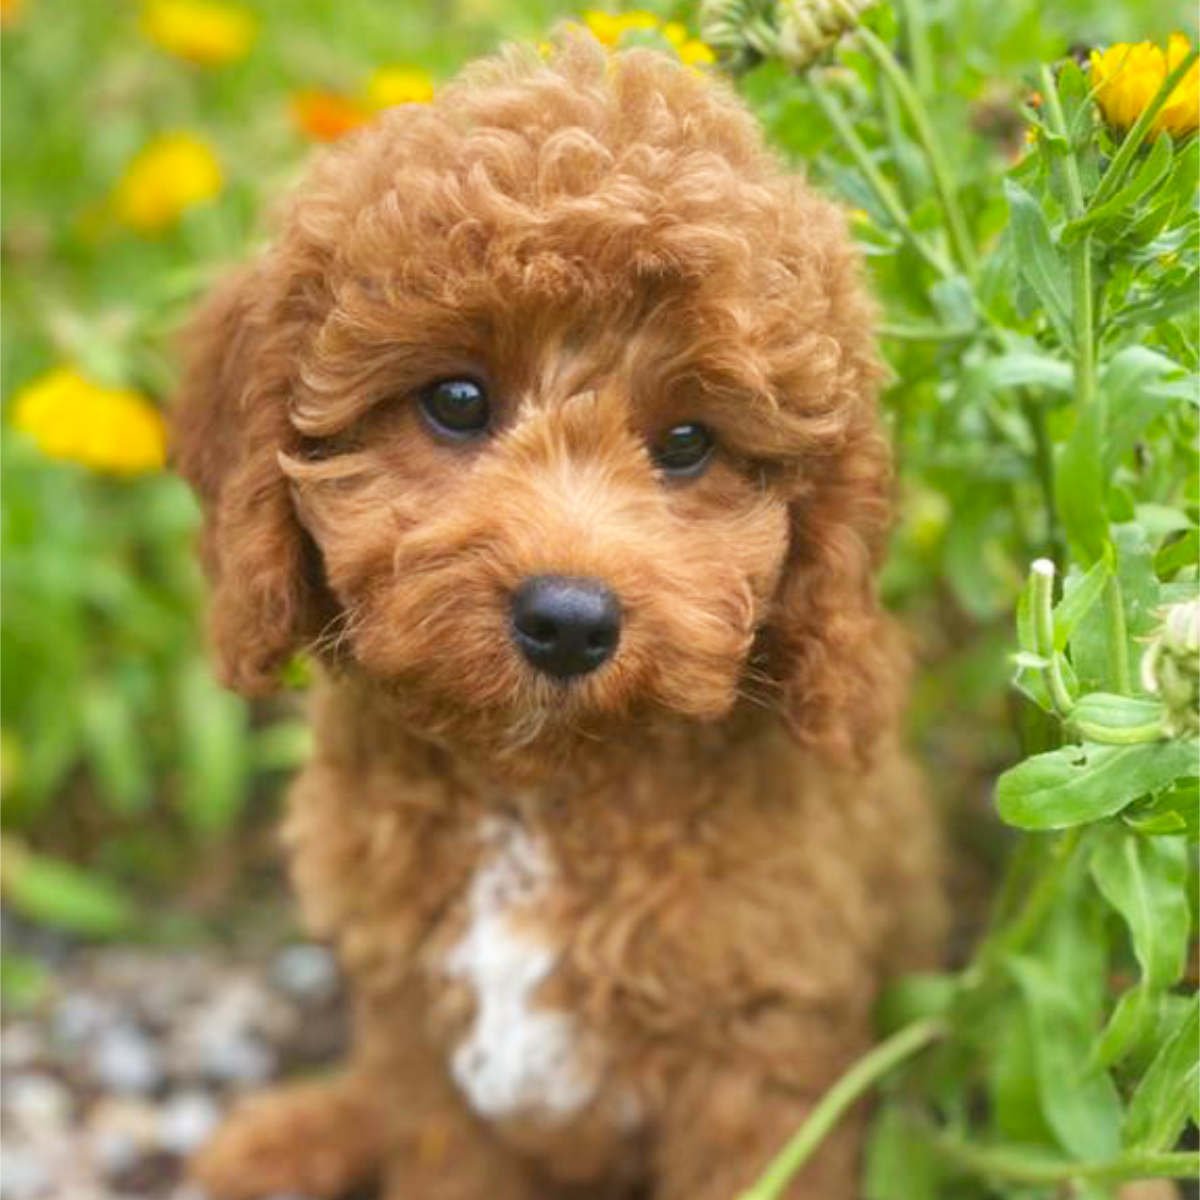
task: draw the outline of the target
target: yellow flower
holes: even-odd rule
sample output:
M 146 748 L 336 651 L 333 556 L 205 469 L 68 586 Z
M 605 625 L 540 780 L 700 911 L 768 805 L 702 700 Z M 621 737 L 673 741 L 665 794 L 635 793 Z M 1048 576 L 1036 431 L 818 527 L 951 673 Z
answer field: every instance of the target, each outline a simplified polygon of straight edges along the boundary
M 688 41 L 688 33 L 686 27 L 678 21 L 672 21 L 664 24 L 661 31 L 664 37 L 673 47 L 678 48 Z
M 211 147 L 196 136 L 185 132 L 174 132 L 161 135 L 146 144 L 128 165 L 114 192 L 114 206 L 118 219 L 144 235 L 161 233 L 177 222 L 186 210 L 210 200 L 219 194 L 223 183 L 221 168 Z
M 205 66 L 218 66 L 243 58 L 249 51 L 256 36 L 256 23 L 252 15 L 243 8 L 213 0 L 144 0 L 140 24 L 143 34 L 162 50 L 186 61 Z
M 1175 33 L 1169 38 L 1167 51 L 1149 42 L 1116 44 L 1102 51 L 1093 51 L 1090 58 L 1090 81 L 1103 116 L 1116 129 L 1127 130 L 1132 126 L 1157 93 L 1169 72 L 1179 65 L 1191 49 L 1186 35 Z M 1194 63 L 1184 77 L 1175 87 L 1152 123 L 1151 133 L 1169 132 L 1177 138 L 1196 131 L 1200 114 L 1200 63 Z
M 0 27 L 6 27 L 16 24 L 22 16 L 24 7 L 24 0 L 0 0 Z
M 694 67 L 712 65 L 716 60 L 716 56 L 709 46 L 700 40 L 692 38 L 687 40 L 678 46 L 677 54 L 683 63 Z
M 434 91 L 433 81 L 428 72 L 420 68 L 393 65 L 379 68 L 368 79 L 365 90 L 367 106 L 374 111 L 409 103 L 426 103 L 433 99 Z
M 73 367 L 59 367 L 30 382 L 15 398 L 12 423 L 19 430 L 31 436 L 43 454 L 51 458 L 79 463 L 95 470 L 120 475 L 133 475 L 162 468 L 165 458 L 165 431 L 162 416 L 140 393 L 130 389 L 103 387 L 89 380 Z
M 355 100 L 343 94 L 315 89 L 309 89 L 293 94 L 289 106 L 294 124 L 304 134 L 313 140 L 325 142 L 334 141 L 364 124 L 370 118 L 367 110 Z
M 600 10 L 590 10 L 583 13 L 584 23 L 596 39 L 606 46 L 614 48 L 618 45 L 626 33 L 634 31 L 654 31 L 660 28 L 660 19 L 652 13 L 642 10 L 633 10 L 623 13 L 615 14 Z

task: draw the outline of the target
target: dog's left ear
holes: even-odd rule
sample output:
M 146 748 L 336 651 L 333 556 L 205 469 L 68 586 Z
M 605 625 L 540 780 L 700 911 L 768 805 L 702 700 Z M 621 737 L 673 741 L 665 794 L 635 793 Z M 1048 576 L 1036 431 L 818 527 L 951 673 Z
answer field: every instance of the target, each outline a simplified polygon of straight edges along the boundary
M 790 511 L 790 554 L 776 598 L 770 630 L 770 652 L 787 724 L 797 740 L 836 761 L 860 764 L 869 759 L 881 735 L 893 727 L 904 687 L 905 657 L 897 631 L 879 603 L 875 581 L 890 521 L 891 499 L 890 453 L 872 412 L 863 412 L 847 432 L 838 451 L 823 461 Z
M 184 371 L 171 419 L 172 458 L 196 492 L 204 509 L 202 557 L 212 588 L 210 623 L 221 682 L 246 695 L 263 695 L 277 688 L 279 671 L 298 646 L 318 633 L 320 625 L 311 551 L 297 520 L 276 455 L 288 445 L 287 403 L 296 354 L 296 320 L 288 321 L 286 300 L 274 297 L 266 260 L 232 275 L 207 298 L 184 332 Z

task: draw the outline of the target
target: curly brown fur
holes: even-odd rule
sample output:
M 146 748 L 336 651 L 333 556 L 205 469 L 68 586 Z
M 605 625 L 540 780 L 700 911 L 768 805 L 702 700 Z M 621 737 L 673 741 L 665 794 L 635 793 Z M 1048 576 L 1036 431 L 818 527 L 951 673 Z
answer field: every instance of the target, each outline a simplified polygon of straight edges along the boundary
M 886 972 L 933 958 L 942 926 L 933 825 L 894 735 L 904 664 L 872 586 L 888 516 L 888 458 L 876 415 L 872 314 L 841 217 L 765 150 L 754 122 L 727 88 L 646 50 L 608 56 L 586 37 L 566 35 L 547 61 L 518 48 L 472 67 L 430 106 L 398 108 L 315 163 L 266 254 L 217 292 L 195 321 L 175 427 L 177 461 L 204 501 L 215 648 L 225 680 L 248 695 L 270 690 L 289 655 L 307 645 L 320 662 L 314 759 L 292 789 L 286 832 L 296 886 L 311 928 L 335 941 L 356 993 L 356 1047 L 346 1076 L 240 1109 L 196 1164 L 215 1196 L 335 1191 L 379 1170 L 387 1197 L 623 1196 L 638 1188 L 664 1200 L 725 1200 L 748 1182 L 870 1036 L 869 1008 Z M 509 638 L 509 595 L 527 577 L 544 573 L 600 578 L 619 595 L 624 621 L 614 658 L 565 684 L 532 670 Z M 450 445 L 427 430 L 413 396 L 431 380 L 465 374 L 486 381 L 497 409 L 491 437 Z M 702 420 L 720 444 L 709 470 L 692 480 L 664 480 L 646 448 L 665 428 Z M 857 1133 L 852 1121 L 818 1155 L 793 1194 L 835 1200 L 853 1195 Z

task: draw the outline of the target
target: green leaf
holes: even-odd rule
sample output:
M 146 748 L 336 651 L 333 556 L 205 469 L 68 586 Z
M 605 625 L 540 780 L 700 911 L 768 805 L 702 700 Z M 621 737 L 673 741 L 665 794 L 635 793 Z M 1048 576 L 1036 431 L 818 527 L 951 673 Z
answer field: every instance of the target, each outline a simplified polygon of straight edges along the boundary
M 959 993 L 958 976 L 946 973 L 915 972 L 899 977 L 886 987 L 876 1008 L 876 1026 L 881 1033 L 893 1032 L 914 1021 L 945 1014 Z
M 1121 222 L 1127 219 L 1126 210 L 1144 198 L 1166 178 L 1172 162 L 1172 143 L 1168 134 L 1161 134 L 1134 177 L 1111 198 L 1098 206 L 1091 208 L 1081 217 L 1068 223 L 1064 228 L 1062 238 L 1064 244 L 1070 244 L 1088 230 L 1111 219 Z
M 1191 843 L 1200 842 L 1200 778 L 1185 777 L 1146 801 L 1133 806 L 1122 813 L 1122 821 L 1141 836 L 1165 836 L 1182 834 Z
M 1070 712 L 1069 722 L 1079 728 L 1096 728 L 1118 732 L 1154 724 L 1160 720 L 1163 714 L 1162 704 L 1157 699 L 1137 698 L 1102 692 L 1094 692 L 1082 697 Z M 1095 733 L 1096 740 L 1103 740 L 1100 734 Z
M 29 919 L 87 936 L 112 937 L 129 931 L 136 922 L 136 909 L 118 887 L 101 877 L 61 861 L 6 844 L 4 854 L 4 868 L 0 881 L 5 899 Z
M 1073 374 L 1070 364 L 1059 358 L 1029 350 L 1020 350 L 1003 354 L 987 359 L 975 368 L 976 382 L 991 391 L 1020 386 L 1039 387 L 1058 393 L 1069 394 L 1073 387 Z
M 1063 1149 L 1085 1160 L 1103 1160 L 1115 1156 L 1120 1147 L 1121 1105 L 1117 1090 L 1106 1070 L 1090 1063 L 1091 1028 L 1080 1014 L 1074 995 L 1055 978 L 1039 960 L 1025 957 L 1012 957 L 1007 964 L 1020 989 L 1029 1016 L 1037 1084 L 1043 1114 Z
M 1160 996 L 1142 982 L 1126 990 L 1120 997 L 1093 1051 L 1093 1059 L 1098 1065 L 1109 1067 L 1137 1051 L 1154 1032 L 1158 1018 L 1158 1003 Z
M 1144 646 L 1137 640 L 1151 632 L 1156 624 L 1156 611 L 1162 602 L 1159 586 L 1153 571 L 1151 547 L 1142 529 L 1137 524 L 1125 524 L 1111 527 L 1116 573 L 1120 582 L 1126 615 L 1129 662 L 1135 665 L 1139 660 Z M 1109 632 L 1105 610 L 1102 606 L 1094 606 L 1079 622 L 1070 639 L 1071 660 L 1083 692 L 1111 689 L 1109 651 Z
M 1200 1079 L 1200 1061 L 1196 1048 L 1200 1038 L 1200 997 L 1191 1004 L 1186 1018 L 1172 1036 L 1167 1039 L 1151 1063 L 1131 1098 L 1125 1122 L 1125 1141 L 1130 1148 L 1147 1151 L 1168 1150 L 1173 1148 L 1187 1120 Z
M 896 1200 L 896 1181 L 903 1180 L 905 1200 L 937 1200 L 937 1162 L 927 1140 L 915 1135 L 899 1106 L 890 1104 L 884 1106 L 872 1125 L 865 1150 L 865 1172 L 863 1190 L 865 1200 Z
M 253 741 L 253 764 L 258 771 L 296 771 L 312 757 L 313 740 L 311 727 L 308 722 L 300 720 L 281 720 L 256 732 Z
M 1165 543 L 1156 554 L 1154 560 L 1155 571 L 1160 579 L 1169 579 L 1185 568 L 1195 566 L 1200 560 L 1200 530 L 1192 528 L 1179 537 Z
M 1104 470 L 1110 474 L 1131 450 L 1150 421 L 1182 400 L 1192 389 L 1186 380 L 1183 368 L 1160 352 L 1141 346 L 1129 346 L 1117 353 L 1101 370 L 1097 384 L 1106 401 L 1107 415 L 1103 453 Z
M 1195 771 L 1196 744 L 1169 741 L 1123 746 L 1086 744 L 1066 746 L 1028 759 L 1001 775 L 996 786 L 996 806 L 1003 821 L 1028 830 L 1059 829 L 1111 816 L 1136 799 Z
M 144 735 L 138 727 L 136 713 L 120 690 L 120 689 L 95 683 L 84 692 L 82 728 L 89 760 L 102 792 L 119 814 L 128 815 L 143 813 L 148 807 L 153 795 Z
M 240 810 L 248 787 L 248 738 L 245 706 L 239 699 L 221 690 L 212 678 L 208 666 L 198 657 L 185 664 L 179 680 L 178 709 L 181 731 L 182 772 L 180 802 L 182 812 L 190 827 L 201 835 L 212 835 L 227 828 Z
M 1075 573 L 1069 574 L 1064 582 L 1064 596 L 1053 612 L 1055 649 L 1064 650 L 1081 619 L 1089 612 L 1099 599 L 1112 572 L 1112 568 L 1107 558 L 1101 558 L 1082 576 Z
M 1090 862 L 1091 875 L 1106 901 L 1125 921 L 1144 982 L 1153 989 L 1164 989 L 1179 981 L 1185 965 L 1190 919 L 1187 897 L 1187 846 L 1181 838 L 1142 838 L 1115 828 L 1105 829 L 1093 850 Z
M 1041 302 L 1063 346 L 1072 346 L 1072 310 L 1067 282 L 1067 264 L 1055 248 L 1044 213 L 1034 197 L 1012 179 L 1005 179 L 1004 190 L 1010 207 L 1012 231 L 1016 246 L 1019 270 Z
M 1054 1143 L 1054 1135 L 1044 1116 L 1039 1093 L 1031 1018 L 1027 1005 L 1009 1003 L 996 1011 L 990 1020 L 986 1048 L 987 1085 L 990 1098 L 990 1117 L 996 1132 L 1007 1140 L 1031 1144 Z

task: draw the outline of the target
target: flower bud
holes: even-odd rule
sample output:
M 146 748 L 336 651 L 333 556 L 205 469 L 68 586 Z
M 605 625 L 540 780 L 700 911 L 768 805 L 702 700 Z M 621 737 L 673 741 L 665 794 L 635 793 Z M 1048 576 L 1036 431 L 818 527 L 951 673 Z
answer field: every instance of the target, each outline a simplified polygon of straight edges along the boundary
M 1160 697 L 1164 707 L 1164 726 L 1171 735 L 1181 737 L 1200 736 L 1200 600 L 1174 604 L 1163 611 L 1163 623 L 1152 639 L 1142 659 L 1141 674 L 1143 684 L 1147 691 Z
M 781 0 L 775 7 L 779 17 L 779 55 L 787 63 L 798 70 L 806 68 L 843 35 L 856 26 L 862 13 L 874 5 L 875 0 Z
M 747 64 L 761 57 L 777 57 L 796 70 L 806 69 L 840 37 L 854 28 L 863 12 L 872 7 L 875 0 L 721 0 L 703 0 L 700 11 L 700 24 L 704 41 L 720 50 L 736 64 Z

